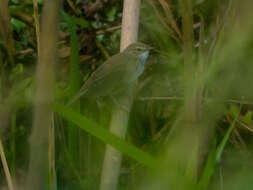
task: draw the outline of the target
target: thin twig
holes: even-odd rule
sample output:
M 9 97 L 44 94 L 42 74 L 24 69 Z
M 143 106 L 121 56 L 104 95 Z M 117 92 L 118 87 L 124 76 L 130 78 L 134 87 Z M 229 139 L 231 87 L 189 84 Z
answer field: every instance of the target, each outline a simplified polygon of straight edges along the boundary
M 32 27 L 34 26 L 33 19 L 34 21 L 33 17 L 28 14 L 27 14 L 23 12 L 15 12 L 11 14 L 12 17 L 22 21 L 23 22 L 29 26 Z
M 252 133 L 253 133 L 253 131 L 252 127 L 249 126 L 240 121 L 237 122 L 241 125 L 241 126 L 245 128 Z
M 99 49 L 105 58 L 108 59 L 110 58 L 110 56 L 106 49 L 105 48 L 99 40 L 96 40 L 96 45 Z
M 35 26 L 36 34 L 37 44 L 37 48 L 38 58 L 40 55 L 40 32 L 39 21 L 39 17 L 38 8 L 37 1 L 35 0 L 33 0 L 34 17 Z
M 14 188 L 11 177 L 8 165 L 6 159 L 3 146 L 1 139 L 0 141 L 0 155 L 1 159 L 5 174 L 9 190 L 14 190 Z
M 97 31 L 96 32 L 97 35 L 103 34 L 107 32 L 113 32 L 113 31 L 121 29 L 121 25 L 117 25 L 119 26 L 113 26 L 109 28 L 103 29 L 101 29 Z
M 182 40 L 182 35 L 178 26 L 172 13 L 171 8 L 169 2 L 167 2 L 164 0 L 159 0 L 160 3 L 164 10 L 167 17 L 168 18 L 171 25 L 174 30 L 177 34 L 180 39 Z
M 155 12 L 155 13 L 163 26 L 167 31 L 172 38 L 176 40 L 179 44 L 181 44 L 180 40 L 175 36 L 173 30 L 169 27 L 160 14 L 159 10 L 157 10 L 157 8 L 154 2 L 154 0 L 150 0 L 148 1 L 153 8 Z
M 77 9 L 76 8 L 74 4 L 71 0 L 67 0 L 67 2 L 70 7 L 76 15 L 80 15 L 80 11 Z
M 239 100 L 233 99 L 229 99 L 224 101 L 230 103 L 235 103 L 245 105 L 253 105 L 253 102 L 245 100 Z
M 164 97 L 160 96 L 162 97 L 157 96 L 155 97 L 140 97 L 137 99 L 142 101 L 157 100 L 184 100 L 184 98 L 182 97 L 177 97 L 173 96 L 171 97 Z
M 168 96 L 155 96 L 153 97 L 139 97 L 138 100 L 143 101 L 158 100 L 179 100 L 181 101 L 185 99 L 182 97 L 170 96 L 172 97 Z M 228 100 L 225 100 L 222 102 L 233 103 L 245 105 L 253 105 L 253 102 L 252 101 L 244 100 L 230 99 L 226 99 Z M 203 100 L 211 100 L 210 98 L 206 98 Z

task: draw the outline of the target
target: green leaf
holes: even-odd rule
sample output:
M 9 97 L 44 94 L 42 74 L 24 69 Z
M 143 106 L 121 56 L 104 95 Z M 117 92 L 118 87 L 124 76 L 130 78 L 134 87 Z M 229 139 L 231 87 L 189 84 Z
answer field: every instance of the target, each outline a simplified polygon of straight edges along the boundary
M 98 35 L 97 34 L 97 38 L 100 42 L 101 41 L 104 39 L 104 35 L 102 34 Z
M 79 113 L 74 111 L 70 108 L 65 106 L 64 105 L 55 103 L 54 105 L 53 103 L 53 110 L 61 116 L 67 120 L 72 122 L 80 128 L 84 130 L 90 134 L 96 137 L 105 143 L 110 145 L 117 149 L 122 153 L 127 155 L 132 158 L 146 166 L 153 168 L 155 167 L 156 160 L 151 156 L 143 151 L 128 143 L 115 135 L 111 133 L 106 129 L 97 125 L 97 124 L 89 120 Z
M 210 184 L 211 178 L 213 176 L 217 162 L 221 159 L 221 156 L 227 143 L 230 136 L 238 118 L 240 114 L 241 106 L 238 110 L 238 108 L 234 106 L 232 106 L 232 110 L 233 115 L 235 112 L 236 114 L 233 121 L 230 126 L 218 147 L 216 149 L 216 143 L 215 141 L 209 153 L 205 166 L 198 184 L 198 188 L 199 190 L 203 190 L 208 189 L 208 185 Z
M 237 113 L 238 115 L 239 109 L 237 106 L 233 105 L 231 107 L 230 105 L 229 114 L 230 116 L 235 117 L 236 117 Z
M 107 12 L 107 17 L 108 21 L 112 22 L 113 21 L 115 20 L 116 13 L 116 9 L 114 6 L 113 9 L 112 7 L 108 13 Z
M 76 26 L 72 19 L 66 14 L 67 13 L 62 12 L 62 15 L 67 24 L 68 30 L 70 34 L 71 40 L 71 46 L 70 65 L 70 73 L 69 92 L 69 96 L 72 97 L 79 91 L 81 83 L 80 64 L 79 55 L 79 51 L 78 38 L 76 32 Z
M 218 162 L 219 161 L 224 150 L 225 146 L 226 145 L 231 134 L 234 128 L 240 114 L 241 109 L 241 105 L 239 109 L 237 107 L 233 106 L 231 107 L 234 107 L 235 111 L 234 113 L 236 113 L 236 114 L 233 121 L 230 125 L 229 128 L 226 133 L 218 147 L 216 153 L 216 162 Z
M 68 89 L 69 100 L 70 99 L 75 96 L 80 89 L 81 82 L 80 63 L 79 56 L 79 52 L 78 37 L 76 33 L 77 29 L 75 22 L 64 12 L 62 12 L 62 15 L 67 24 L 67 28 L 70 34 L 71 53 L 70 58 L 70 79 Z M 79 131 L 75 128 L 73 127 L 73 123 L 68 122 L 68 127 L 69 125 L 68 132 L 68 149 L 71 156 L 74 161 L 74 162 L 78 160 L 78 152 L 77 148 L 79 143 Z M 80 100 L 73 102 L 70 107 L 79 112 L 80 112 Z
M 44 2 L 44 0 L 37 0 L 38 5 L 39 4 L 43 4 Z
M 252 114 L 253 112 L 251 111 L 247 111 L 246 115 L 242 118 L 242 120 L 245 124 L 250 125 L 252 124 Z
M 207 189 L 210 183 L 211 178 L 215 170 L 215 166 L 216 164 L 215 160 L 216 150 L 216 143 L 213 143 L 213 146 L 212 146 L 210 151 L 209 152 L 207 160 L 205 164 L 204 169 L 201 176 L 198 184 L 198 188 L 199 190 L 203 190 Z
M 193 5 L 196 6 L 200 4 L 204 3 L 205 0 L 193 0 Z
M 90 27 L 89 22 L 86 20 L 82 18 L 80 18 L 73 16 L 72 19 L 75 23 L 75 24 L 80 26 L 82 29 L 86 29 Z
M 11 18 L 11 22 L 12 26 L 15 31 L 19 32 L 24 28 L 26 28 L 26 24 L 21 21 L 14 18 Z
M 12 3 L 18 4 L 19 2 L 19 0 L 11 0 Z
M 17 77 L 24 73 L 24 68 L 22 64 L 18 64 L 13 68 L 12 72 L 11 72 L 9 77 L 10 81 L 13 81 L 17 79 Z
M 31 84 L 32 83 L 32 79 L 31 77 L 27 77 L 29 78 L 26 78 L 17 82 L 13 87 L 10 92 L 10 96 L 20 96 L 20 93 L 23 93 L 27 87 L 28 88 Z

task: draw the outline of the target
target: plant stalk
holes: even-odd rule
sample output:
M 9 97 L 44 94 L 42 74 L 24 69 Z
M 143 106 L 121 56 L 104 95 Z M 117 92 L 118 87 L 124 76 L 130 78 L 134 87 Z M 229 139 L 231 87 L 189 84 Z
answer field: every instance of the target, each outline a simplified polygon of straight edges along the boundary
M 41 50 L 37 67 L 36 76 L 36 87 L 34 105 L 34 116 L 33 127 L 32 132 L 30 138 L 30 158 L 29 167 L 26 185 L 26 190 L 44 190 L 46 187 L 46 181 L 48 172 L 48 155 L 49 133 L 49 129 L 52 123 L 52 115 L 51 104 L 53 100 L 54 82 L 54 65 L 56 64 L 58 29 L 58 20 L 60 5 L 61 0 L 45 0 L 44 4 L 42 22 L 41 45 L 40 51 Z
M 6 159 L 3 146 L 1 139 L 0 142 L 0 155 L 2 163 L 4 170 L 4 171 L 6 178 L 9 190 L 14 190 L 14 188 L 11 177 L 7 161 L 6 160 Z
M 123 11 L 122 26 L 121 41 L 120 48 L 121 52 L 130 44 L 137 41 L 138 34 L 139 16 L 141 0 L 124 0 Z M 120 169 L 122 156 L 121 153 L 108 144 L 106 147 L 103 166 L 101 179 L 100 190 L 117 190 L 118 179 L 120 174 Z M 129 113 L 127 112 L 118 105 L 117 104 L 113 112 L 110 124 L 110 131 L 120 137 L 124 139 L 126 134 L 129 115 Z M 130 110 L 132 105 L 133 99 L 133 89 L 129 90 L 129 94 L 122 98 L 120 101 L 123 105 L 127 105 L 127 109 Z

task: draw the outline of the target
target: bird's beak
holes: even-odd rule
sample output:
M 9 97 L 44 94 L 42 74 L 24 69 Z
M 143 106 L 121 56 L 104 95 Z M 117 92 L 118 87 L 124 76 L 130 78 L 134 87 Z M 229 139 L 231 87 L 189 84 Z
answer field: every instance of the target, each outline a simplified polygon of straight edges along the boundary
M 153 47 L 149 46 L 147 48 L 148 51 L 155 49 Z

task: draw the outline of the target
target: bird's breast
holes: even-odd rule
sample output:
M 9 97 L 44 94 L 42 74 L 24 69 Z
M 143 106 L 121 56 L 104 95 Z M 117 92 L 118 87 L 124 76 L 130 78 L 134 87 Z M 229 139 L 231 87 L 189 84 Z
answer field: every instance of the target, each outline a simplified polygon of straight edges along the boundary
M 148 58 L 149 52 L 147 51 L 145 52 L 140 55 L 140 59 L 142 63 L 145 63 L 147 58 Z

